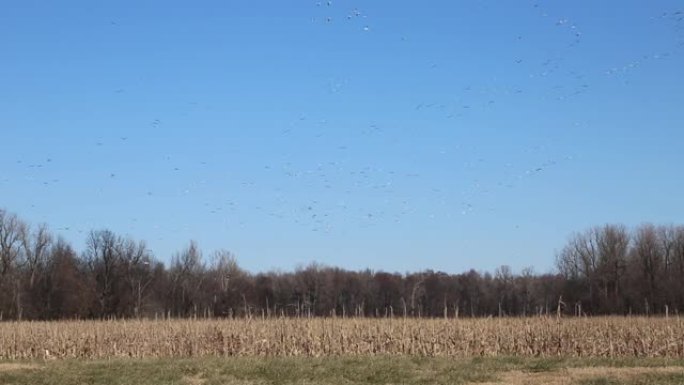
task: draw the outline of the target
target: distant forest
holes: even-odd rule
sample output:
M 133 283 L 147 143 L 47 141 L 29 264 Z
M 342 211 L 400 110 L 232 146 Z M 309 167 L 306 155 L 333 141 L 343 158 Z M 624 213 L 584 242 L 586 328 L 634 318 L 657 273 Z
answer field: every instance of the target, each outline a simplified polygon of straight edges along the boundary
M 354 271 L 314 264 L 288 272 L 262 272 L 254 274 L 240 268 L 234 256 L 229 251 L 217 251 L 205 258 L 195 241 L 174 255 L 168 266 L 156 259 L 143 242 L 120 236 L 106 229 L 89 232 L 85 249 L 79 252 L 63 239 L 54 237 L 45 226 L 32 227 L 12 213 L 0 209 L 0 319 L 5 320 L 36 320 L 156 317 L 362 317 L 448 317 L 531 316 L 561 313 L 568 316 L 620 314 L 673 315 L 684 309 L 684 226 L 658 226 L 646 224 L 634 229 L 614 224 L 596 227 L 574 234 L 556 256 L 557 274 L 535 274 L 531 268 L 515 273 L 505 265 L 490 273 L 471 270 L 458 275 L 431 270 L 404 274 L 368 270 Z

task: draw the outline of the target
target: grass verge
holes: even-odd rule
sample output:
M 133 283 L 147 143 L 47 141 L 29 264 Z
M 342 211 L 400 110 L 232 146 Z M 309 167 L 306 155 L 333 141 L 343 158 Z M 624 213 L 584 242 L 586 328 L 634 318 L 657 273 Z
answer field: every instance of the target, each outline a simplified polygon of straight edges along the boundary
M 684 384 L 684 361 L 668 359 L 536 359 L 513 357 L 460 359 L 437 358 L 420 358 L 401 356 L 363 358 L 328 357 L 324 358 L 257 358 L 253 357 L 184 359 L 120 359 L 88 361 L 84 360 L 33 361 L 27 362 L 0 362 L 0 384 L 49 384 L 53 385 L 92 384 L 122 385 L 127 384 L 156 385 L 161 384 L 196 385 L 299 384 L 560 384 L 594 385 L 599 384 Z

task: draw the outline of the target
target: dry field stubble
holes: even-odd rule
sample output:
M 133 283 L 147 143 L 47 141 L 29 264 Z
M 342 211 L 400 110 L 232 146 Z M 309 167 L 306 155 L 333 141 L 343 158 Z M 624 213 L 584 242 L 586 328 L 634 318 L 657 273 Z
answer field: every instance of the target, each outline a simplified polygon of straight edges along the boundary
M 0 360 L 61 359 L 65 358 L 96 359 L 122 357 L 149 358 L 181 358 L 223 356 L 309 357 L 399 355 L 437 357 L 519 356 L 526 357 L 648 357 L 684 358 L 684 323 L 679 318 L 600 317 L 559 319 L 553 318 L 425 319 L 338 319 L 161 320 L 26 322 L 0 322 Z

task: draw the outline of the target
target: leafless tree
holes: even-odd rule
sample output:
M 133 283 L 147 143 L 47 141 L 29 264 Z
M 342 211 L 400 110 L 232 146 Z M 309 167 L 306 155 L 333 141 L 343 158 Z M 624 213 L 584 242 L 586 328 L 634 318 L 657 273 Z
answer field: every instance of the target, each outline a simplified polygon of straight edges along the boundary
M 185 316 L 191 315 L 196 316 L 201 309 L 201 292 L 202 286 L 205 276 L 205 266 L 202 260 L 202 254 L 196 242 L 191 241 L 189 246 L 184 250 L 175 256 L 172 261 L 170 274 L 172 283 L 173 311 L 177 314 Z
M 14 214 L 10 214 L 0 208 L 0 280 L 2 280 L 16 268 L 21 251 L 21 246 L 22 236 L 26 231 L 26 225 Z
M 21 242 L 23 250 L 25 266 L 28 276 L 28 289 L 32 290 L 36 281 L 38 272 L 46 265 L 49 255 L 49 249 L 52 243 L 52 235 L 50 234 L 46 225 L 41 225 L 32 233 L 27 225 L 21 233 Z
M 598 271 L 599 279 L 603 287 L 603 299 L 606 306 L 610 307 L 610 304 L 617 305 L 620 298 L 623 278 L 626 268 L 629 249 L 630 236 L 626 228 L 621 225 L 607 225 L 595 231 L 599 254 L 599 266 Z
M 659 288 L 659 280 L 663 265 L 663 257 L 656 227 L 650 224 L 645 224 L 638 228 L 635 235 L 634 244 L 633 257 L 644 281 L 641 286 L 641 291 L 644 298 L 646 310 L 647 313 L 658 307 L 656 294 Z
M 136 242 L 131 239 L 120 239 L 117 248 L 123 276 L 127 284 L 128 295 L 133 301 L 132 314 L 139 318 L 143 309 L 144 300 L 147 294 L 147 290 L 154 279 L 153 268 L 154 261 L 144 242 Z
M 99 305 L 98 316 L 109 316 L 116 315 L 117 298 L 115 296 L 115 287 L 119 278 L 118 271 L 121 253 L 117 249 L 119 242 L 119 238 L 110 230 L 90 231 L 87 240 L 84 258 L 93 276 L 95 283 L 95 294 Z
M 22 251 L 21 246 L 22 235 L 27 231 L 25 223 L 20 220 L 15 214 L 10 214 L 3 210 L 0 210 L 0 320 L 4 312 L 21 319 L 22 311 L 21 284 L 18 270 Z

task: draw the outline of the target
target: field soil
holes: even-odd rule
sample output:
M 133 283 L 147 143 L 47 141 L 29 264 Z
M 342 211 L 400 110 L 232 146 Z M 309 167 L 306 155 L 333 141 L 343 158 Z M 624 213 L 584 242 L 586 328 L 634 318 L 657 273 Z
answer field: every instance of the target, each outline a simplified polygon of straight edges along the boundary
M 684 368 L 680 367 L 671 367 L 647 368 L 639 367 L 625 368 L 597 367 L 588 367 L 586 368 L 564 368 L 559 370 L 546 372 L 534 372 L 515 370 L 499 373 L 497 380 L 478 383 L 482 385 L 495 385 L 499 384 L 516 385 L 561 385 L 601 383 L 614 383 L 618 384 L 629 383 L 643 383 L 644 378 L 665 379 L 669 378 L 673 381 L 678 378 L 684 378 Z

